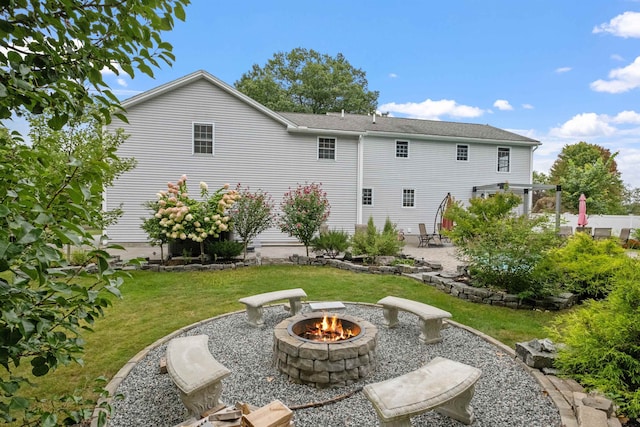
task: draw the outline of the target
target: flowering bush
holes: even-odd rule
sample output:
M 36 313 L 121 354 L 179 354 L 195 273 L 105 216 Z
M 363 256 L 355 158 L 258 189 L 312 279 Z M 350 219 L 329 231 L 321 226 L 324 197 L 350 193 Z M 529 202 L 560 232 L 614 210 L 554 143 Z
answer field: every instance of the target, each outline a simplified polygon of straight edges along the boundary
M 322 191 L 321 184 L 312 183 L 304 186 L 300 185 L 294 190 L 290 190 L 284 194 L 283 200 L 280 207 L 282 212 L 280 220 L 280 229 L 291 236 L 295 237 L 305 245 L 307 256 L 309 255 L 309 246 L 315 234 L 326 220 L 330 213 L 330 205 L 326 196 L 326 192 Z
M 272 211 L 274 205 L 271 196 L 267 193 L 260 190 L 256 192 L 251 192 L 248 187 L 243 190 L 239 183 L 235 190 L 241 196 L 230 212 L 230 215 L 234 225 L 234 231 L 242 239 L 244 254 L 244 258 L 246 258 L 248 243 L 271 225 L 273 220 Z
M 221 232 L 229 230 L 231 226 L 231 219 L 227 212 L 240 197 L 236 190 L 228 190 L 228 183 L 213 193 L 209 193 L 208 185 L 204 182 L 200 182 L 201 197 L 202 201 L 195 200 L 189 196 L 186 182 L 188 178 L 184 174 L 175 184 L 170 181 L 167 185 L 168 189 L 157 194 L 158 198 L 157 203 L 158 209 L 154 216 L 158 221 L 160 233 L 166 235 L 169 240 L 190 240 L 200 243 L 202 256 L 204 252 L 203 243 L 208 236 L 218 237 Z

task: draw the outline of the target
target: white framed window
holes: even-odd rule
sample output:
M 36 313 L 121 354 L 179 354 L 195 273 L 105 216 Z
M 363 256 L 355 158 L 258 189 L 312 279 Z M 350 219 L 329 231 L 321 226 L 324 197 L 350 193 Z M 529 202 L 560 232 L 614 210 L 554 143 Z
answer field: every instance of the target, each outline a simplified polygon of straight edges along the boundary
M 468 161 L 469 159 L 469 146 L 464 144 L 457 144 L 456 147 L 456 160 L 459 161 Z
M 497 172 L 510 172 L 510 147 L 498 147 L 497 156 Z
M 193 133 L 192 137 L 193 141 L 193 154 L 207 154 L 214 155 L 214 123 L 193 123 Z
M 409 141 L 396 141 L 396 158 L 408 158 L 409 156 Z
M 336 138 L 324 137 L 318 137 L 318 159 L 326 159 L 335 160 L 336 156 Z
M 415 207 L 415 189 L 411 188 L 405 188 L 403 189 L 402 198 L 402 207 Z
M 373 206 L 373 189 L 371 188 L 363 188 L 362 191 L 362 205 L 365 206 Z

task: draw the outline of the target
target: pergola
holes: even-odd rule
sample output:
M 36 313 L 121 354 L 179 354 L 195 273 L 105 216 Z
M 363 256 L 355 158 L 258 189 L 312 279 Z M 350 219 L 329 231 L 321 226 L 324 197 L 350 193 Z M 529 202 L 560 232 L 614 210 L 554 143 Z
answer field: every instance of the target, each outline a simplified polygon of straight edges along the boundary
M 513 192 L 519 192 L 520 189 L 524 195 L 523 200 L 523 214 L 528 215 L 530 210 L 529 203 L 529 199 L 528 195 L 530 190 L 543 190 L 556 189 L 556 200 L 555 204 L 556 208 L 556 227 L 558 230 L 560 226 L 561 208 L 561 198 L 562 190 L 561 185 L 533 184 L 517 184 L 505 182 L 500 183 L 490 184 L 485 185 L 474 186 L 472 190 L 472 197 L 477 197 L 477 192 L 499 192 L 507 189 L 512 190 L 517 190 Z

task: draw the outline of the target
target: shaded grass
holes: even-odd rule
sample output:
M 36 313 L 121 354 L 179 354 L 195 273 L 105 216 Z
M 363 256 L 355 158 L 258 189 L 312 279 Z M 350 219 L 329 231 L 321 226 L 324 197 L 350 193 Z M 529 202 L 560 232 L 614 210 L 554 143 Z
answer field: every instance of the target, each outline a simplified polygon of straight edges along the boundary
M 106 317 L 96 321 L 93 333 L 86 333 L 85 367 L 76 365 L 62 368 L 35 381 L 39 384 L 33 395 L 52 396 L 70 392 L 76 388 L 93 389 L 93 379 L 99 376 L 110 378 L 136 354 L 159 339 L 175 330 L 201 320 L 245 308 L 237 300 L 243 296 L 289 288 L 301 287 L 306 291 L 309 300 L 332 300 L 374 303 L 385 296 L 393 295 L 423 302 L 451 312 L 454 320 L 479 330 L 513 347 L 516 342 L 547 336 L 543 329 L 558 313 L 518 310 L 472 303 L 458 299 L 412 279 L 398 276 L 355 273 L 329 267 L 287 266 L 252 267 L 220 271 L 155 273 L 147 271 L 134 271 L 121 288 L 124 299 L 113 299 L 113 306 L 106 309 Z

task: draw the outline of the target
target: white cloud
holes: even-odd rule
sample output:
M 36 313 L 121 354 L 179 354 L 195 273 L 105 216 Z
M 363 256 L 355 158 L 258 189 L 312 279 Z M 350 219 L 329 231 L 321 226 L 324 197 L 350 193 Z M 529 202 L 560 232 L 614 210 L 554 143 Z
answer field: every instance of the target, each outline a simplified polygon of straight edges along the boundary
M 125 79 L 121 78 L 118 78 L 117 81 L 118 84 L 123 87 L 127 87 L 128 85 L 128 84 Z
M 624 59 L 621 55 L 617 54 L 613 54 L 609 57 L 612 59 L 618 61 L 624 61 Z
M 613 34 L 613 35 L 625 38 L 640 38 L 640 12 L 634 12 L 628 11 L 609 20 L 609 23 L 604 23 L 593 28 L 593 33 L 601 33 L 603 32 Z
M 111 69 L 107 67 L 104 67 L 101 71 L 102 75 L 116 75 L 116 73 Z M 117 62 L 111 62 L 111 65 L 117 69 L 118 71 L 118 75 L 120 75 L 124 73 L 124 71 L 121 67 Z
M 617 114 L 616 116 L 612 118 L 612 122 L 616 123 L 625 124 L 640 124 L 640 113 L 633 111 L 626 110 Z
M 552 129 L 550 133 L 554 136 L 570 138 L 577 138 L 603 136 L 608 136 L 615 133 L 616 129 L 608 124 L 608 117 L 605 115 L 599 115 L 595 113 L 583 113 L 575 116 L 560 126 Z
M 389 76 L 391 78 L 396 78 L 399 76 L 395 73 L 390 73 Z
M 555 70 L 556 73 L 560 73 L 559 74 L 568 72 L 572 70 L 572 67 L 560 67 Z
M 534 106 L 530 104 L 526 103 L 524 104 L 522 104 L 522 108 L 525 109 L 534 109 Z
M 500 110 L 504 111 L 513 110 L 513 108 L 507 100 L 499 99 L 494 102 L 493 106 Z
M 481 116 L 485 111 L 477 107 L 461 105 L 452 100 L 440 100 L 436 101 L 429 99 L 419 103 L 410 103 L 398 104 L 393 102 L 382 105 L 378 108 L 382 111 L 387 111 L 405 114 L 412 118 L 428 119 L 435 120 L 440 120 L 441 116 L 448 116 L 460 118 L 469 118 Z
M 621 93 L 640 87 L 640 55 L 628 66 L 611 70 L 608 75 L 610 80 L 597 80 L 591 83 L 591 89 L 598 92 L 617 93 Z

